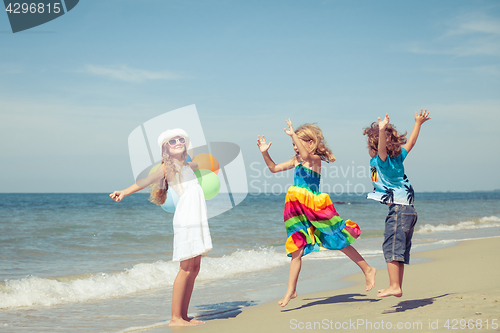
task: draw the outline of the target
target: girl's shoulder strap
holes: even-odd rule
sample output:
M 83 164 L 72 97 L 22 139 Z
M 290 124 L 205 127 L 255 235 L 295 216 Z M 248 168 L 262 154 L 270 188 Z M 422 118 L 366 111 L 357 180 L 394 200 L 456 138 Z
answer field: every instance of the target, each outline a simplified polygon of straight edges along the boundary
M 325 162 L 330 163 L 330 160 L 328 159 L 329 158 L 321 154 L 317 154 L 323 162 L 324 160 Z

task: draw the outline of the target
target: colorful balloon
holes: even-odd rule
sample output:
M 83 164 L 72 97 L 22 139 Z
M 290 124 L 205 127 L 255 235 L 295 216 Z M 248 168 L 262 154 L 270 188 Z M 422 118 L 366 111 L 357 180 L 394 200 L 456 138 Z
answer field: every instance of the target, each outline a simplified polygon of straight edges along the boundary
M 213 172 L 209 170 L 205 169 L 200 169 L 195 172 L 197 177 L 204 194 L 205 200 L 209 200 L 215 197 L 219 193 L 220 187 L 220 181 L 217 175 Z
M 171 188 L 170 187 L 167 191 L 167 197 L 165 202 L 161 207 L 166 211 L 174 214 L 179 198 L 176 192 Z M 158 169 L 161 165 L 161 163 L 158 164 L 152 167 L 148 174 L 149 175 L 150 175 L 158 170 Z M 187 154 L 186 162 L 193 162 L 192 158 L 188 155 Z M 197 177 L 201 177 L 201 173 L 200 176 L 197 175 Z M 220 183 L 219 186 L 220 188 Z
M 204 169 L 209 170 L 215 173 L 216 174 L 218 174 L 219 170 L 219 163 L 218 161 L 213 155 L 205 153 L 204 153 L 196 155 L 193 159 L 193 162 L 199 163 L 198 164 L 199 169 Z
M 177 194 L 173 189 L 169 188 L 167 191 L 167 198 L 165 202 L 161 207 L 166 211 L 174 214 L 179 198 Z
M 149 176 L 158 170 L 158 169 L 161 165 L 161 163 L 158 164 L 153 166 L 150 170 L 148 174 L 148 176 Z

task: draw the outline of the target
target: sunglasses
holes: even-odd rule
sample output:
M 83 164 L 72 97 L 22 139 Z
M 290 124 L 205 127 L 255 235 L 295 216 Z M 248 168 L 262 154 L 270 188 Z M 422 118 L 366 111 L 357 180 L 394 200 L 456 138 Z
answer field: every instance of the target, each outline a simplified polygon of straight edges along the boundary
M 178 142 L 182 144 L 185 144 L 185 138 L 181 137 L 180 138 L 172 139 L 168 141 L 168 144 L 172 147 L 176 145 L 177 143 Z

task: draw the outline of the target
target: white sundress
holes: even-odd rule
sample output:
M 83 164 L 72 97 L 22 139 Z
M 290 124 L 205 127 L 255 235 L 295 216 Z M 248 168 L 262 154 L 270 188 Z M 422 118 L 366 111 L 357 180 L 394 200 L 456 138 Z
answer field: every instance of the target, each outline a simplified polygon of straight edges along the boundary
M 202 188 L 199 184 L 196 176 L 191 168 L 187 163 L 180 167 L 176 165 L 178 172 L 173 181 L 169 182 L 169 186 L 176 192 L 179 198 L 173 219 L 174 238 L 173 245 L 173 261 L 181 261 L 205 254 L 212 249 L 212 243 L 208 223 L 206 203 Z

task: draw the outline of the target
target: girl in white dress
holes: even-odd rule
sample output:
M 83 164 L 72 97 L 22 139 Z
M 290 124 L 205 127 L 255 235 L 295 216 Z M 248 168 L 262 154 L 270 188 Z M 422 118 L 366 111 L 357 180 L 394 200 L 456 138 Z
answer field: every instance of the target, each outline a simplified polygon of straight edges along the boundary
M 162 156 L 162 166 L 146 178 L 140 180 L 123 191 L 115 191 L 109 196 L 118 203 L 126 196 L 141 190 L 152 184 L 153 190 L 149 201 L 161 206 L 166 201 L 166 193 L 170 185 L 179 197 L 173 220 L 174 232 L 173 261 L 180 261 L 180 269 L 173 284 L 172 307 L 172 313 L 169 326 L 192 326 L 205 323 L 187 316 L 189 304 L 195 281 L 200 269 L 201 256 L 212 249 L 211 237 L 209 231 L 206 205 L 204 195 L 193 170 L 197 170 L 198 166 L 196 162 L 186 162 L 189 138 L 186 132 L 181 129 L 173 129 L 162 133 L 158 140 Z

